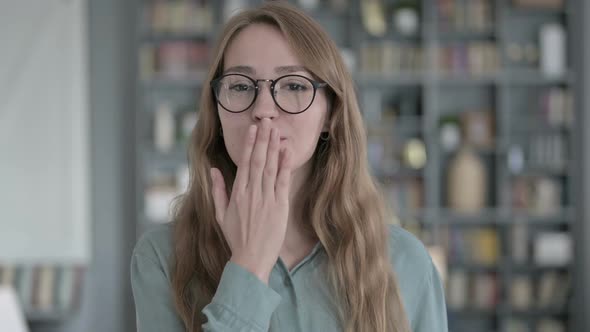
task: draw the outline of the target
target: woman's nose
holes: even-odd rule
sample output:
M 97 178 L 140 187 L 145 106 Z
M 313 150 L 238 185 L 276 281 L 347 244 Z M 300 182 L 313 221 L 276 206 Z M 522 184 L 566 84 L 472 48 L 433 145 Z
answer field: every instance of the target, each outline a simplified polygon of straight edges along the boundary
M 271 88 L 266 84 L 270 84 L 270 82 L 259 82 L 259 90 L 258 95 L 254 104 L 252 113 L 256 120 L 260 120 L 264 118 L 270 118 L 272 119 L 279 115 L 280 110 L 276 104 L 271 94 Z

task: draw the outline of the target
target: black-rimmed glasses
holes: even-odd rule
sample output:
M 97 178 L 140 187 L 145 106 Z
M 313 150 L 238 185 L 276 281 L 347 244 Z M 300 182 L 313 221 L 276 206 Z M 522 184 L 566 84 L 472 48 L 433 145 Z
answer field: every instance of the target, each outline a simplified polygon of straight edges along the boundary
M 287 113 L 296 114 L 304 112 L 312 105 L 318 88 L 327 87 L 327 83 L 313 81 L 305 76 L 293 74 L 282 76 L 274 80 L 268 79 L 261 79 L 257 80 L 242 74 L 226 74 L 212 81 L 211 84 L 217 102 L 226 110 L 233 113 L 240 113 L 245 111 L 253 105 L 260 91 L 259 82 L 270 82 L 270 89 L 271 95 L 276 105 L 282 110 Z

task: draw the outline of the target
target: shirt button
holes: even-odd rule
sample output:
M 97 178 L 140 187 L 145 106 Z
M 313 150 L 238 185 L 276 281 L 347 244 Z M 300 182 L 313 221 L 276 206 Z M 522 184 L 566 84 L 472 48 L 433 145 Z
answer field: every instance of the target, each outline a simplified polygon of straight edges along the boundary
M 291 287 L 292 285 L 292 283 L 289 277 L 286 277 L 284 280 L 284 285 L 287 287 Z

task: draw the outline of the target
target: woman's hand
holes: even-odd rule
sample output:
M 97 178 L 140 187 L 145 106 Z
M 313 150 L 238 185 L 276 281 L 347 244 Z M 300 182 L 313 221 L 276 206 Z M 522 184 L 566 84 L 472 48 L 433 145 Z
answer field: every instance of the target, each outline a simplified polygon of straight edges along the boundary
M 232 253 L 231 261 L 245 268 L 267 283 L 273 267 L 279 255 L 285 236 L 289 211 L 289 191 L 291 179 L 291 166 L 286 149 L 280 150 L 280 134 L 276 128 L 270 128 L 270 120 L 265 118 L 258 127 L 254 125 L 250 126 L 229 201 L 226 192 L 224 179 L 220 171 L 215 168 L 211 169 L 213 199 L 216 212 L 216 218 L 229 245 Z

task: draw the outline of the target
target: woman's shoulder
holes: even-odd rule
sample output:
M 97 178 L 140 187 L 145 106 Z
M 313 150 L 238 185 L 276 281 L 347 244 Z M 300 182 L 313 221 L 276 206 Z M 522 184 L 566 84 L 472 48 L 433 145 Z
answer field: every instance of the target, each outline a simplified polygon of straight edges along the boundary
M 434 266 L 426 248 L 422 242 L 413 234 L 398 225 L 388 225 L 389 233 L 389 253 L 392 265 L 396 275 L 398 284 L 408 301 L 415 296 L 414 291 L 426 286 L 431 280 Z
M 431 257 L 423 243 L 416 236 L 397 225 L 388 225 L 390 257 L 396 276 L 399 287 L 407 309 L 411 317 L 415 316 L 418 303 L 426 290 L 433 286 L 433 284 L 439 281 Z
M 165 271 L 167 272 L 173 252 L 172 238 L 173 234 L 174 223 L 167 223 L 159 225 L 150 228 L 143 233 L 138 240 L 133 251 L 133 256 L 151 260 L 154 263 L 163 267 L 166 267 Z
M 397 225 L 389 225 L 389 240 L 390 256 L 398 284 L 413 331 L 447 331 L 446 309 L 444 297 L 444 287 L 437 270 L 426 247 L 416 236 Z
M 405 271 L 414 272 L 423 272 L 431 268 L 432 262 L 427 250 L 422 242 L 411 233 L 398 225 L 388 224 L 390 256 L 396 270 L 400 267 Z

